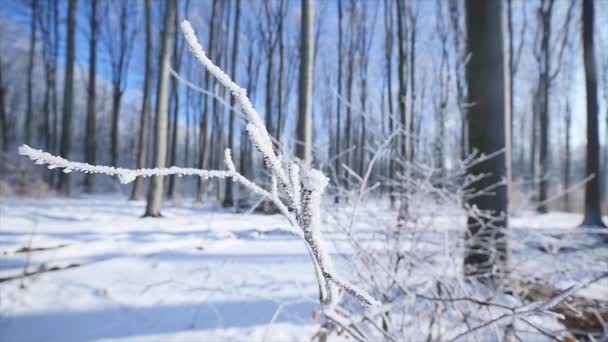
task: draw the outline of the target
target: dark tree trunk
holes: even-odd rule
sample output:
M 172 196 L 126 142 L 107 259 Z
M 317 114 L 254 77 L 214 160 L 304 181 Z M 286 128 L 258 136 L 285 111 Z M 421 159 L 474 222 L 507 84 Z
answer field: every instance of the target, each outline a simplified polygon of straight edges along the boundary
M 68 6 L 67 34 L 66 61 L 66 68 L 64 81 L 63 100 L 63 112 L 61 138 L 60 155 L 65 158 L 70 158 L 71 148 L 71 141 L 74 101 L 73 97 L 74 75 L 76 43 L 75 37 L 76 25 L 76 18 L 77 0 L 70 0 Z M 59 174 L 58 188 L 64 195 L 69 195 L 70 191 L 70 185 L 68 173 L 62 172 Z
M 6 103 L 5 99 L 6 93 L 6 89 L 4 85 L 3 74 L 3 68 L 1 56 L 0 57 L 0 133 L 2 134 L 2 138 L 0 140 L 2 144 L 2 152 L 8 152 L 9 143 L 8 122 L 7 123 L 6 106 L 5 108 Z
M 395 116 L 392 92 L 393 87 L 392 82 L 393 37 L 393 18 L 392 9 L 393 11 L 392 1 L 385 0 L 384 4 L 385 28 L 385 53 L 387 85 L 387 97 L 389 117 L 388 119 L 389 123 L 389 135 L 392 135 L 394 131 L 394 114 Z M 395 176 L 395 163 L 394 144 L 391 143 L 391 152 L 389 155 L 389 195 L 391 208 L 394 208 L 395 202 L 394 188 L 393 184 Z
M 231 78 L 236 81 L 237 77 L 237 61 L 238 63 L 239 36 L 240 32 L 239 28 L 240 24 L 240 6 L 241 8 L 240 0 L 236 0 L 236 7 L 235 20 L 233 32 L 233 37 L 231 61 Z M 230 207 L 234 205 L 233 194 L 233 182 L 231 178 L 226 179 L 225 194 L 223 204 L 224 207 Z M 228 148 L 232 151 L 234 147 L 235 116 L 234 111 L 230 108 L 229 122 Z M 235 103 L 235 97 L 231 95 L 230 107 L 234 109 Z
M 97 11 L 97 0 L 91 0 L 91 6 L 90 29 L 90 40 L 89 53 L 90 57 L 89 66 L 89 72 L 87 94 L 87 108 L 85 144 L 85 161 L 92 165 L 96 164 L 96 80 L 97 36 L 98 32 Z M 87 173 L 84 177 L 84 191 L 90 194 L 93 190 L 93 174 Z
M 140 117 L 140 127 L 138 143 L 137 169 L 146 168 L 148 159 L 149 131 L 150 105 L 151 78 L 152 58 L 153 54 L 152 49 L 152 0 L 145 0 L 145 50 L 146 48 L 145 59 L 144 80 L 142 106 Z M 143 191 L 144 181 L 143 177 L 137 177 L 133 187 L 130 200 L 139 200 Z
M 597 75 L 595 61 L 594 36 L 594 1 L 582 1 L 583 5 L 583 50 L 585 73 L 587 113 L 587 134 L 586 157 L 586 175 L 594 177 L 586 183 L 585 192 L 585 210 L 582 226 L 606 227 L 602 221 L 601 210 L 601 196 L 600 169 L 599 117 L 597 93 Z
M 570 187 L 571 165 L 571 123 L 572 115 L 571 111 L 569 98 L 567 98 L 566 106 L 565 121 L 565 145 L 564 168 L 564 187 L 566 190 Z M 570 200 L 570 192 L 566 191 L 564 195 L 564 207 L 565 211 L 571 211 Z
M 30 41 L 28 55 L 27 78 L 27 101 L 26 116 L 24 122 L 24 140 L 26 144 L 32 144 L 32 128 L 34 119 L 33 98 L 33 88 L 34 90 L 33 80 L 34 62 L 36 46 L 36 40 L 38 8 L 38 0 L 32 0 L 30 24 Z
M 171 89 L 173 97 L 173 117 L 172 122 L 173 122 L 171 139 L 170 154 L 170 165 L 176 165 L 178 161 L 179 127 L 180 98 L 179 85 L 178 81 L 173 78 L 171 84 Z M 174 40 L 174 60 L 173 64 L 177 73 L 179 74 L 181 69 L 184 44 L 179 45 L 179 33 L 176 29 Z M 172 174 L 169 178 L 167 194 L 168 198 L 171 199 L 175 198 L 177 176 Z M 185 1 L 184 13 L 188 13 L 189 9 L 189 0 Z M 175 27 L 179 27 L 179 23 L 178 14 L 175 15 Z
M 503 17 L 502 1 L 466 0 L 467 44 L 471 58 L 466 67 L 469 103 L 475 103 L 468 111 L 469 125 L 469 141 L 471 147 L 486 155 L 505 148 L 505 122 L 507 74 L 505 73 L 506 63 L 503 51 Z M 465 275 L 498 285 L 506 272 L 508 260 L 506 231 L 507 227 L 507 188 L 503 185 L 498 185 L 489 193 L 482 194 L 468 198 L 467 205 L 491 212 L 494 218 L 487 218 L 472 216 L 468 218 L 468 230 L 466 235 L 465 256 Z M 477 164 L 467 170 L 470 175 L 484 174 L 486 177 L 472 185 L 469 191 L 479 191 L 503 182 L 506 172 L 505 156 L 503 154 Z
M 208 164 L 208 160 L 207 156 L 208 150 L 207 142 L 208 138 L 208 126 L 210 113 L 208 103 L 208 96 L 205 94 L 203 101 L 203 107 L 199 136 L 199 143 L 200 147 L 198 165 L 199 169 L 206 169 Z M 210 57 L 214 55 L 215 21 L 216 15 L 220 1 L 217 0 L 213 0 L 208 43 L 208 53 Z M 203 188 L 202 180 L 199 176 L 197 179 L 197 194 L 196 199 L 198 202 L 202 202 L 204 189 Z M 210 77 L 208 73 L 205 73 L 205 89 L 212 92 L 214 90 L 210 88 L 210 84 L 214 84 L 214 81 Z
M 340 178 L 341 162 L 341 125 L 342 92 L 343 64 L 343 27 L 342 29 L 343 21 L 343 0 L 338 0 L 338 52 L 337 50 L 338 58 L 338 69 L 337 88 L 338 98 L 336 102 L 336 110 L 337 114 L 336 123 L 336 131 L 335 135 L 336 139 L 334 144 L 335 146 L 334 166 L 335 178 L 334 182 L 338 187 L 341 183 Z M 334 200 L 335 204 L 339 202 L 339 197 L 337 194 Z
M 295 156 L 301 160 L 304 166 L 311 166 L 312 162 L 312 139 L 313 135 L 312 116 L 313 83 L 314 75 L 314 0 L 302 0 L 302 10 L 300 48 L 300 54 L 301 58 L 300 63 L 298 107 L 298 116 L 296 134 L 297 141 L 295 149 Z

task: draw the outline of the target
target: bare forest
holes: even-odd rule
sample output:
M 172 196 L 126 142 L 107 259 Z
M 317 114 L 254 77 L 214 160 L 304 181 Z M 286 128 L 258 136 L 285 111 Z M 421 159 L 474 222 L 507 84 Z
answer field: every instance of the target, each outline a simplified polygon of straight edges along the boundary
M 608 34 L 608 1 L 592 0 L 2 0 L 0 8 L 0 341 L 604 341 L 608 340 Z

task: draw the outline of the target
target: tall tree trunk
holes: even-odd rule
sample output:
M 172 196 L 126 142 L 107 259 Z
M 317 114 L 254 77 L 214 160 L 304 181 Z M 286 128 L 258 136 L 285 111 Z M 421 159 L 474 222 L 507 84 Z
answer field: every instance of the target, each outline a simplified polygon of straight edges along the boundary
M 507 103 L 507 75 L 505 71 L 507 67 L 503 50 L 503 29 L 504 15 L 501 1 L 466 0 L 467 44 L 471 58 L 466 67 L 469 103 L 475 103 L 469 110 L 469 138 L 470 146 L 487 155 L 505 147 L 505 131 Z M 507 227 L 507 193 L 504 185 L 493 188 L 493 193 L 482 194 L 468 199 L 468 205 L 492 212 L 494 218 L 484 218 L 474 215 L 468 218 L 465 251 L 465 275 L 498 285 L 505 275 L 508 260 L 506 231 Z M 470 191 L 478 191 L 501 183 L 506 173 L 506 162 L 503 154 L 468 168 L 467 172 L 471 175 L 483 174 L 488 176 L 471 186 Z
M 0 143 L 2 143 L 2 151 L 6 153 L 8 152 L 9 142 L 8 121 L 7 123 L 6 106 L 5 108 L 6 103 L 5 99 L 6 91 L 7 90 L 4 85 L 2 59 L 0 55 L 0 133 L 2 134 L 2 138 L 0 139 Z
M 538 175 L 539 179 L 538 188 L 538 195 L 537 199 L 539 203 L 537 211 L 545 214 L 548 210 L 546 203 L 548 187 L 548 171 L 550 167 L 549 162 L 548 148 L 549 140 L 549 105 L 550 75 L 551 51 L 550 53 L 551 33 L 551 22 L 554 0 L 542 0 L 540 6 L 539 15 L 541 35 L 540 40 L 540 56 L 538 57 L 540 69 L 539 78 L 539 94 L 538 99 L 539 103 L 538 112 L 538 126 L 539 130 L 538 151 Z
M 64 81 L 63 96 L 63 112 L 61 138 L 60 155 L 65 158 L 70 158 L 71 148 L 71 141 L 73 114 L 74 99 L 73 98 L 74 76 L 76 42 L 75 38 L 76 24 L 76 18 L 77 0 L 69 0 L 68 7 L 67 34 L 66 68 Z M 70 183 L 68 173 L 61 172 L 59 176 L 58 184 L 58 188 L 64 195 L 69 195 L 70 191 Z
M 36 46 L 36 40 L 38 9 L 38 0 L 32 0 L 30 24 L 30 41 L 28 55 L 27 78 L 27 101 L 26 116 L 24 122 L 24 140 L 26 144 L 32 144 L 32 128 L 34 119 L 33 108 L 33 91 L 34 87 L 33 80 L 34 62 Z
M 240 32 L 239 28 L 240 24 L 240 9 L 241 5 L 240 0 L 236 0 L 236 7 L 235 20 L 233 32 L 232 52 L 231 59 L 231 78 L 235 81 L 237 78 L 238 65 L 237 67 L 239 44 L 238 46 Z M 234 205 L 233 194 L 233 182 L 231 178 L 226 179 L 225 193 L 223 203 L 223 207 L 230 207 Z M 235 115 L 233 110 L 229 110 L 229 124 L 228 147 L 231 151 L 235 148 L 234 147 Z M 231 95 L 230 107 L 234 109 L 235 103 L 235 97 Z
M 295 156 L 300 159 L 305 167 L 309 167 L 312 163 L 312 140 L 313 136 L 312 109 L 314 66 L 314 0 L 302 0 L 301 34 L 300 43 L 300 54 L 301 58 L 300 65 L 298 107 L 298 123 L 296 133 L 297 141 L 295 151 Z
M 586 175 L 594 177 L 586 183 L 585 192 L 585 210 L 582 226 L 606 227 L 602 221 L 601 210 L 601 196 L 600 169 L 599 117 L 597 93 L 597 75 L 595 62 L 594 25 L 594 1 L 583 1 L 583 50 L 585 74 L 587 113 L 587 133 L 586 156 Z
M 148 159 L 150 103 L 152 56 L 153 56 L 152 45 L 152 0 L 145 0 L 145 61 L 144 80 L 142 106 L 140 117 L 140 127 L 138 143 L 137 169 L 146 168 Z M 133 186 L 130 200 L 139 200 L 143 190 L 144 181 L 143 177 L 137 177 Z
M 343 0 L 338 0 L 338 67 L 338 71 L 337 88 L 338 98 L 336 102 L 337 110 L 336 128 L 335 152 L 334 160 L 335 183 L 338 187 L 341 183 L 341 155 L 341 120 L 342 98 L 342 89 L 343 67 L 343 13 Z M 339 195 L 337 194 L 334 200 L 335 204 L 339 202 Z
M 564 168 L 564 188 L 567 189 L 570 187 L 571 165 L 571 122 L 572 116 L 569 97 L 568 96 L 566 100 L 565 127 L 565 145 Z M 569 212 L 571 210 L 570 201 L 570 194 L 567 190 L 564 195 L 564 209 Z
M 394 131 L 394 109 L 392 91 L 393 87 L 392 82 L 392 70 L 393 48 L 393 18 L 392 9 L 393 11 L 392 1 L 385 0 L 384 4 L 385 28 L 385 51 L 387 86 L 387 97 L 389 117 L 389 135 L 392 135 Z M 395 202 L 394 188 L 393 184 L 395 176 L 395 163 L 394 144 L 391 143 L 391 152 L 389 155 L 389 196 L 391 208 L 394 208 Z
M 97 17 L 97 0 L 91 0 L 90 36 L 89 56 L 90 54 L 88 83 L 87 94 L 87 108 L 85 144 L 85 161 L 92 165 L 96 164 L 96 74 L 97 42 L 97 30 L 98 26 Z M 93 191 L 93 174 L 87 173 L 84 177 L 84 191 L 90 193 Z
M 112 99 L 112 115 L 111 138 L 111 149 L 110 153 L 111 161 L 111 166 L 117 166 L 118 162 L 119 136 L 119 121 L 122 92 L 120 88 L 120 84 L 115 83 L 113 86 Z
M 277 127 L 276 136 L 278 148 L 282 148 L 281 144 L 284 124 L 285 120 L 284 106 L 285 84 L 285 47 L 283 34 L 285 17 L 283 9 L 285 0 L 281 0 L 279 6 L 278 31 L 277 31 L 279 51 L 279 62 L 278 85 L 277 97 L 278 101 L 277 112 Z
M 203 103 L 202 119 L 201 120 L 199 136 L 199 143 L 200 147 L 198 165 L 199 169 L 205 169 L 208 161 L 207 155 L 208 149 L 208 126 L 210 113 L 208 103 L 208 96 L 204 96 Z M 218 0 L 213 0 L 208 42 L 208 52 L 209 56 L 214 56 L 215 21 L 216 14 L 220 3 Z M 203 187 L 202 180 L 199 176 L 197 179 L 197 193 L 196 200 L 201 203 L 203 199 Z M 210 77 L 208 73 L 205 73 L 205 89 L 209 91 L 213 91 L 210 87 L 210 83 L 214 85 L 214 81 Z
M 178 161 L 177 154 L 178 154 L 179 134 L 179 125 L 178 123 L 179 119 L 180 99 L 179 84 L 177 80 L 173 78 L 171 81 L 172 85 L 171 88 L 173 100 L 173 112 L 171 141 L 170 152 L 170 165 L 176 165 Z M 179 75 L 181 68 L 184 44 L 179 45 L 179 34 L 176 29 L 174 40 L 174 63 L 176 71 Z M 167 194 L 168 198 L 171 199 L 175 198 L 177 176 L 172 174 L 169 178 Z M 189 12 L 189 0 L 185 2 L 184 14 Z M 175 19 L 175 27 L 179 27 L 179 21 L 177 13 Z
M 166 5 L 166 10 L 163 27 L 161 54 L 159 80 L 157 91 L 156 116 L 154 162 L 154 168 L 164 168 L 166 163 L 168 110 L 170 74 L 170 65 L 174 33 L 175 28 L 176 0 L 167 0 Z M 146 210 L 144 216 L 157 217 L 161 217 L 161 210 L 163 191 L 163 176 L 153 176 L 151 182 L 148 195 Z

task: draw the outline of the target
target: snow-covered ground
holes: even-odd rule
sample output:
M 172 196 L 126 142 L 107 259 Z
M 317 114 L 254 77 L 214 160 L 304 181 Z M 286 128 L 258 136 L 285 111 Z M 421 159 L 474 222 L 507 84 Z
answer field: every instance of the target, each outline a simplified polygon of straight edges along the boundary
M 89 197 L 81 199 L 4 200 L 0 210 L 0 278 L 42 268 L 61 267 L 76 263 L 80 267 L 0 283 L 0 341 L 66 341 L 139 339 L 166 340 L 255 340 L 286 341 L 308 339 L 314 332 L 312 313 L 316 304 L 314 274 L 306 251 L 301 241 L 280 230 L 286 223 L 281 216 L 239 215 L 182 203 L 179 208 L 166 208 L 162 219 L 142 219 L 144 202 L 130 202 L 112 197 Z M 28 253 L 16 253 L 20 248 L 27 247 L 49 249 Z
M 144 202 L 131 202 L 116 196 L 85 196 L 75 199 L 27 199 L 13 198 L 0 200 L 0 278 L 57 267 L 78 266 L 0 283 L 0 341 L 89 341 L 93 340 L 180 341 L 307 341 L 318 330 L 313 315 L 317 301 L 314 273 L 303 243 L 283 230 L 287 223 L 280 215 L 240 214 L 187 202 L 165 208 L 162 219 L 139 218 L 144 210 Z M 571 232 L 580 220 L 578 215 L 559 213 L 537 216 L 530 213 L 512 220 L 514 228 L 513 262 L 526 271 L 566 286 L 578 277 L 583 280 L 608 267 L 607 248 L 589 247 L 589 253 L 559 252 L 573 241 L 559 234 Z M 342 255 L 348 248 L 343 235 L 326 223 L 326 236 L 341 273 L 347 278 L 354 276 Z M 608 298 L 608 282 L 604 281 L 585 291 L 591 296 Z M 362 232 L 364 240 L 373 240 L 376 235 Z M 539 247 L 556 250 L 555 254 L 543 252 Z M 535 236 L 533 244 L 519 243 Z

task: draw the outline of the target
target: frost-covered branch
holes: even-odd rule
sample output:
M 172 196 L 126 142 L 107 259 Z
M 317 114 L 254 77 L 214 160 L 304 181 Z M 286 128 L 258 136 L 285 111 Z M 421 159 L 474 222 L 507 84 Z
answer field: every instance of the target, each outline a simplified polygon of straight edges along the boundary
M 190 49 L 202 65 L 224 86 L 232 93 L 243 112 L 248 123 L 247 128 L 250 139 L 262 155 L 272 178 L 270 189 L 266 189 L 248 179 L 237 171 L 232 159 L 230 149 L 226 149 L 225 156 L 226 170 L 207 170 L 173 167 L 161 169 L 129 169 L 91 165 L 86 163 L 74 162 L 24 145 L 20 147 L 19 153 L 28 157 L 38 164 L 47 164 L 50 169 L 61 168 L 65 172 L 78 171 L 86 173 L 97 173 L 117 176 L 122 183 L 128 183 L 139 177 L 178 175 L 190 175 L 205 178 L 231 178 L 253 192 L 272 201 L 291 224 L 291 232 L 302 239 L 311 257 L 316 274 L 319 291 L 319 296 L 326 318 L 333 321 L 344 312 L 338 308 L 341 292 L 349 294 L 363 305 L 377 305 L 378 303 L 373 297 L 336 274 L 331 257 L 325 248 L 320 229 L 321 221 L 321 201 L 329 180 L 321 171 L 307 168 L 303 169 L 295 163 L 284 163 L 279 155 L 274 151 L 272 140 L 263 122 L 247 96 L 246 90 L 240 87 L 207 57 L 196 36 L 189 22 L 184 20 L 181 26 Z
M 203 170 L 191 168 L 183 168 L 174 166 L 169 168 L 160 168 L 129 169 L 106 166 L 91 165 L 87 163 L 71 161 L 44 151 L 35 149 L 27 145 L 21 145 L 18 150 L 19 154 L 28 157 L 39 165 L 48 165 L 48 169 L 61 169 L 65 173 L 69 173 L 75 171 L 86 173 L 93 173 L 117 176 L 122 184 L 127 184 L 133 181 L 136 177 L 165 176 L 171 175 L 190 176 L 197 176 L 204 179 L 215 178 L 225 178 L 234 176 L 233 171 L 219 170 Z

